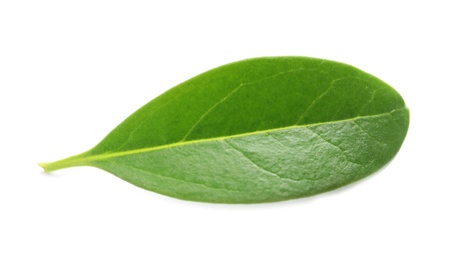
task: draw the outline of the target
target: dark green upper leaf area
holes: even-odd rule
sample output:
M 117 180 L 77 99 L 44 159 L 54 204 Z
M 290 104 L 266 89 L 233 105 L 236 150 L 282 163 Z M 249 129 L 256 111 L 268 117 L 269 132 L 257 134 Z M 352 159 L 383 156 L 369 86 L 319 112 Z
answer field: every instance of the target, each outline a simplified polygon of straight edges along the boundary
M 382 81 L 349 65 L 325 60 L 301 57 L 268 57 L 245 60 L 222 66 L 199 75 L 171 89 L 139 109 L 116 128 L 88 154 L 96 154 L 132 150 L 188 141 L 228 136 L 292 126 L 336 121 L 364 116 L 388 113 L 406 106 L 398 93 Z

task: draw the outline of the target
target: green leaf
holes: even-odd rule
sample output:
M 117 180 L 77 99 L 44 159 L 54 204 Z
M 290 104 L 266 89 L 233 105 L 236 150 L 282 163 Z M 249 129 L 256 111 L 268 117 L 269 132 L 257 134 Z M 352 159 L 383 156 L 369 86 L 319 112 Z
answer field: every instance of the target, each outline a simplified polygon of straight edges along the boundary
M 187 200 L 223 203 L 252 203 L 277 201 L 308 196 L 335 189 L 363 178 L 380 169 L 396 155 L 406 135 L 409 122 L 409 112 L 402 98 L 394 89 L 375 77 L 348 65 L 331 61 L 302 57 L 268 57 L 245 60 L 225 65 L 199 75 L 171 89 L 148 103 L 125 120 L 92 149 L 84 153 L 55 162 L 39 164 L 47 171 L 74 166 L 94 166 L 105 170 L 137 186 L 166 195 Z

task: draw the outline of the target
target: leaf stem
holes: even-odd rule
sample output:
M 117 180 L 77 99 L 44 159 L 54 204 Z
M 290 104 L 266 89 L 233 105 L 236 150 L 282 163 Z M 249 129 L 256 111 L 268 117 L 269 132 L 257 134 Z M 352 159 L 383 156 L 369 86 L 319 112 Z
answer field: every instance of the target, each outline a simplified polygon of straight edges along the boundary
M 65 168 L 67 168 L 75 166 L 81 166 L 85 165 L 86 160 L 84 159 L 83 154 L 80 154 L 52 162 L 42 163 L 38 163 L 39 166 L 43 168 L 45 173 L 48 173 L 57 170 Z

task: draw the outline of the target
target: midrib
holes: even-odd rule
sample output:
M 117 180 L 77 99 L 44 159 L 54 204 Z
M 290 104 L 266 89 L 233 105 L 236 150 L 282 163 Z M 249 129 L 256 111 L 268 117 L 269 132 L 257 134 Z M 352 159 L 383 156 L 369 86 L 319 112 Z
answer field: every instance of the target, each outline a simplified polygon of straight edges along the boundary
M 302 128 L 306 128 L 323 125 L 331 124 L 335 124 L 352 121 L 360 119 L 365 119 L 382 117 L 389 116 L 394 112 L 406 109 L 406 107 L 402 108 L 396 109 L 389 112 L 373 115 L 359 116 L 352 118 L 333 121 L 318 123 L 309 124 L 303 125 L 294 125 L 286 127 L 275 128 L 245 133 L 218 137 L 179 142 L 170 144 L 144 148 L 124 151 L 119 152 L 107 153 L 82 157 L 81 156 L 81 161 L 96 161 L 105 160 L 110 158 L 119 157 L 150 152 L 155 151 L 177 147 L 223 140 L 227 139 L 231 139 L 238 138 L 255 135 L 262 134 L 269 132 L 273 132 L 285 130 Z M 76 157 L 74 163 L 78 161 Z
M 88 166 L 93 165 L 91 162 L 103 161 L 112 158 L 120 157 L 144 153 L 177 147 L 210 142 L 228 139 L 245 137 L 260 134 L 291 129 L 306 128 L 323 125 L 332 124 L 336 124 L 355 120 L 390 116 L 394 112 L 408 109 L 404 106 L 403 108 L 395 109 L 389 112 L 374 115 L 360 116 L 352 118 L 340 120 L 326 122 L 301 125 L 294 125 L 286 127 L 268 129 L 240 134 L 203 139 L 187 141 L 182 141 L 175 143 L 152 147 L 116 152 L 91 155 L 87 155 L 90 151 L 50 163 L 39 163 L 40 166 L 44 168 L 45 172 L 49 172 L 54 170 L 76 166 Z

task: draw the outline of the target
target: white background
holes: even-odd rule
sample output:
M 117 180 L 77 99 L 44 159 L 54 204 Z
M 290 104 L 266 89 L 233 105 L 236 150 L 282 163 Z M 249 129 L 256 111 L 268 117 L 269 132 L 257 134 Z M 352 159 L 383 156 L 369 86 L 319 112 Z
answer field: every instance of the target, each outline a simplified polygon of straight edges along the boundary
M 368 259 L 459 259 L 458 116 L 458 10 L 453 1 L 189 1 L 6 1 L 0 3 L 0 259 Z M 397 89 L 411 109 L 411 124 L 405 143 L 396 158 L 385 168 L 367 179 L 336 191 L 314 197 L 278 203 L 251 205 L 219 205 L 181 201 L 143 190 L 95 168 L 81 167 L 44 174 L 36 163 L 60 159 L 89 149 L 132 112 L 169 88 L 208 69 L 230 62 L 252 57 L 294 55 L 319 57 L 348 63 L 377 76 Z

